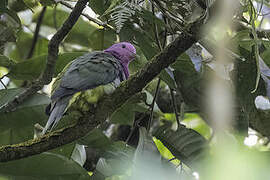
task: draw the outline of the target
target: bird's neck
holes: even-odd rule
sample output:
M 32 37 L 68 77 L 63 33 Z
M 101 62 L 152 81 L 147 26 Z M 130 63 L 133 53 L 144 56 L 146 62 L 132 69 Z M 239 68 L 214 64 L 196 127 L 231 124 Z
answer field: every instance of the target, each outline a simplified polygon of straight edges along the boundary
M 126 78 L 127 80 L 129 76 L 128 64 L 124 64 L 122 63 L 123 70 Z
M 122 66 L 126 79 L 128 79 L 129 75 L 128 64 L 129 66 L 129 61 L 125 59 L 126 58 L 120 56 L 116 51 L 104 50 L 104 52 L 111 54 L 113 56 L 118 59 L 120 63 Z

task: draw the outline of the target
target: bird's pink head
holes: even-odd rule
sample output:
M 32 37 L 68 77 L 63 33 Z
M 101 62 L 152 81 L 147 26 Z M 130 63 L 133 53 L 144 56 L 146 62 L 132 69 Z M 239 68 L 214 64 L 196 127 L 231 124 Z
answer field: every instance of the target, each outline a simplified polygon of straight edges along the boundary
M 126 77 L 127 79 L 129 75 L 128 67 L 130 61 L 131 62 L 134 58 L 135 60 L 136 54 L 136 50 L 134 46 L 131 43 L 127 42 L 119 42 L 121 43 L 117 43 L 108 48 L 103 51 L 113 55 L 115 57 L 120 60 L 120 61 L 123 66 Z

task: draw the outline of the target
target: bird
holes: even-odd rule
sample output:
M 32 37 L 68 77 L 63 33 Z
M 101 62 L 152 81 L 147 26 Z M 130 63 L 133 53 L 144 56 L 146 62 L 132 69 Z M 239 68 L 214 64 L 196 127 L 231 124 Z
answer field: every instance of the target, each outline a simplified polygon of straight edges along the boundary
M 43 136 L 47 131 L 51 130 L 55 127 L 66 111 L 70 100 L 74 94 L 78 92 L 96 88 L 96 87 L 112 83 L 117 86 L 124 80 L 128 79 L 129 75 L 129 71 L 128 67 L 130 62 L 136 57 L 136 49 L 131 43 L 127 42 L 119 42 L 106 49 L 102 51 L 95 51 L 87 53 L 75 59 L 69 63 L 57 77 L 52 86 L 51 95 L 51 103 L 46 107 L 46 112 L 49 116 L 48 121 L 43 129 L 42 134 Z

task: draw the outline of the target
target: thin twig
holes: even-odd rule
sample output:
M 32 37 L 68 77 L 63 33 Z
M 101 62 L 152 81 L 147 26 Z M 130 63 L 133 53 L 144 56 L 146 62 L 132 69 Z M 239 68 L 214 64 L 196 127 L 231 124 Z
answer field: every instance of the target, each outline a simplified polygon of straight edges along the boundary
M 74 8 L 67 19 L 61 27 L 54 35 L 50 41 L 48 46 L 48 50 L 47 63 L 44 71 L 39 79 L 33 82 L 32 82 L 31 86 L 27 88 L 21 93 L 17 96 L 4 107 L 6 112 L 14 110 L 16 106 L 17 106 L 23 102 L 24 100 L 38 91 L 45 85 L 51 82 L 55 69 L 55 64 L 58 56 L 59 46 L 61 42 L 66 36 L 72 28 L 77 21 L 86 5 L 88 2 L 88 0 L 78 0 Z
M 179 117 L 177 109 L 177 108 L 175 97 L 174 92 L 170 87 L 170 92 L 173 105 L 173 108 L 175 115 L 178 128 L 181 126 L 180 123 Z
M 150 116 L 147 129 L 148 133 L 150 130 L 150 129 L 152 122 L 153 118 L 154 108 L 155 102 L 158 95 L 160 83 L 161 81 L 161 80 L 159 77 L 155 92 L 153 100 L 151 106 Z
M 162 46 L 162 49 L 164 49 L 167 44 L 167 35 L 168 31 L 167 26 L 168 26 L 168 22 L 166 17 L 163 17 L 164 23 L 166 24 L 164 34 L 164 38 Z
M 40 29 L 44 15 L 46 11 L 46 7 L 47 8 L 45 5 L 42 9 L 42 10 L 39 16 L 37 21 L 35 30 L 33 40 L 31 46 L 31 48 L 28 54 L 27 59 L 30 59 L 33 55 L 36 44 L 38 40 L 39 34 Z
M 106 23 L 102 22 L 99 20 L 92 17 L 85 13 L 81 13 L 81 15 L 85 17 L 90 21 L 94 22 L 94 23 L 98 24 L 98 25 L 103 27 L 112 29 L 112 27 L 108 26 Z M 60 1 L 59 3 L 65 6 L 70 9 L 74 9 L 73 8 L 70 4 L 65 2 L 66 1 Z
M 53 14 L 53 20 L 54 28 L 57 30 L 58 29 L 57 24 L 56 14 L 57 10 L 57 5 L 58 5 L 57 3 L 54 7 Z

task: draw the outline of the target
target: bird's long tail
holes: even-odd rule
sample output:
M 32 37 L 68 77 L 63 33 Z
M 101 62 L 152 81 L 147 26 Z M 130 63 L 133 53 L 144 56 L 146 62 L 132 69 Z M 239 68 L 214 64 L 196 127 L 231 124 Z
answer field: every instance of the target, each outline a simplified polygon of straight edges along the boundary
M 48 119 L 47 123 L 42 132 L 42 134 L 44 134 L 49 130 L 50 130 L 56 126 L 59 121 L 62 117 L 65 112 L 70 100 L 72 96 L 66 96 L 56 101 L 52 108 L 51 112 L 50 113 L 49 119 Z

